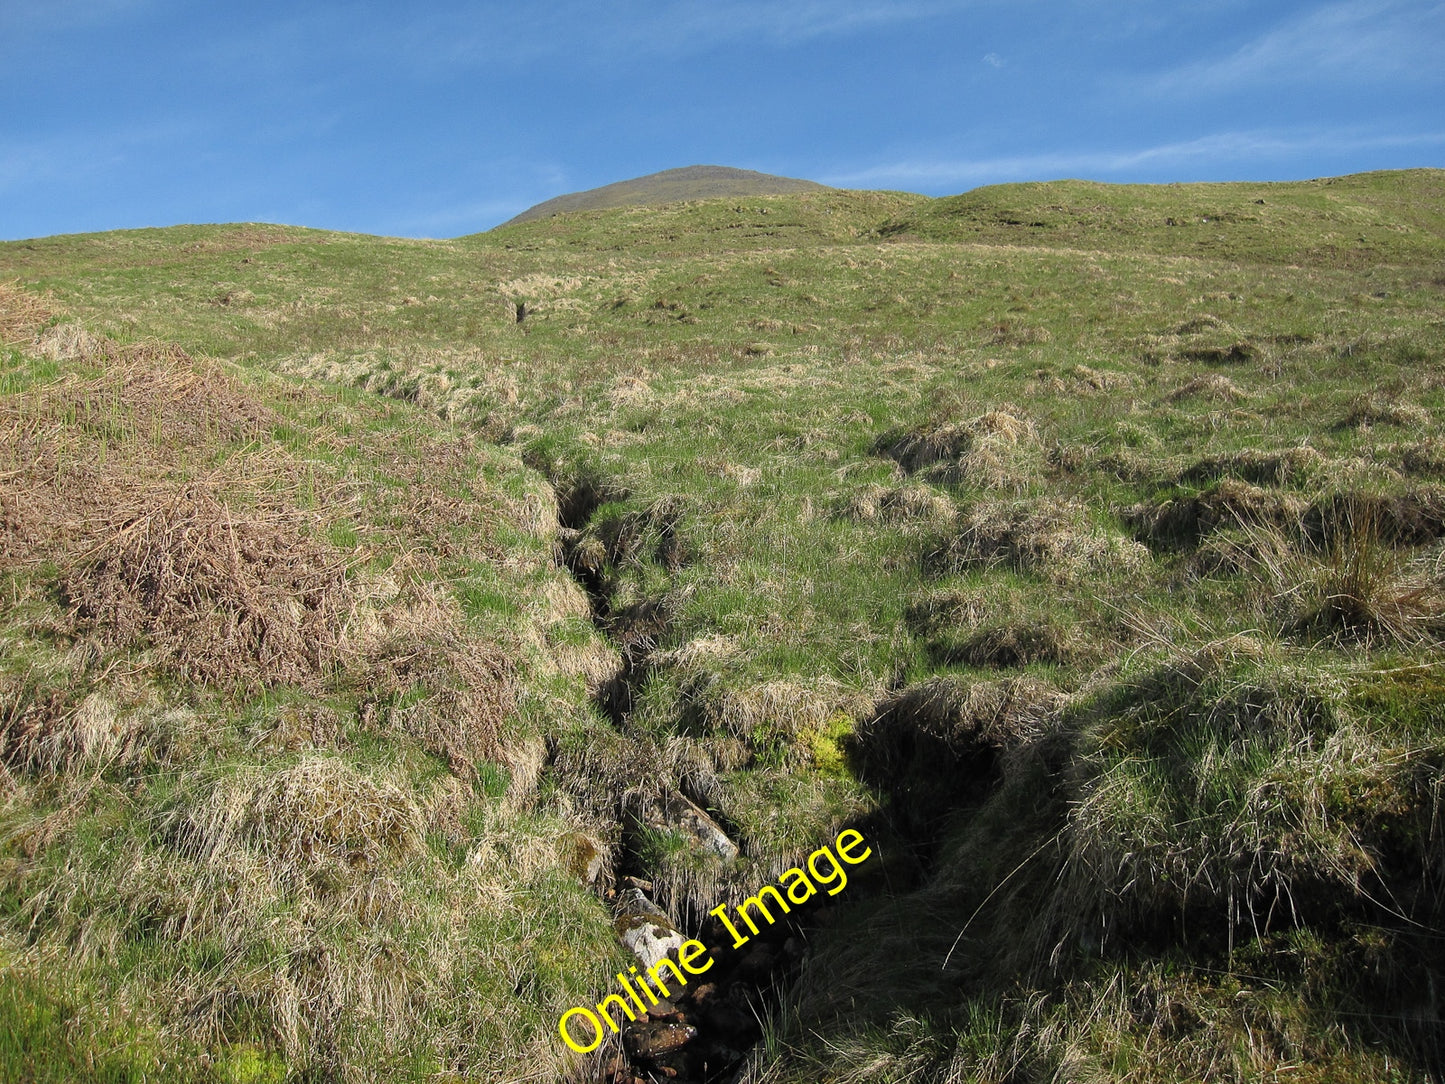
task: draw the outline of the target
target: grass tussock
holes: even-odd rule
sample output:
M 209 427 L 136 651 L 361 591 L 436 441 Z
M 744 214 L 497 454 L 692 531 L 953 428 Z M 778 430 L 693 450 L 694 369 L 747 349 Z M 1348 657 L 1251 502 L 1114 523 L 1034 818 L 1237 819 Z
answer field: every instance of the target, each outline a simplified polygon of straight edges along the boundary
M 1220 373 L 1205 373 L 1191 378 L 1166 396 L 1168 402 L 1176 402 L 1198 399 L 1220 403 L 1235 403 L 1247 398 L 1246 393 L 1241 390 L 1236 383 L 1227 376 Z
M 1374 394 L 1360 397 L 1351 402 L 1338 423 L 1339 428 L 1368 429 L 1379 426 L 1387 426 L 1420 429 L 1430 424 L 1431 414 L 1427 409 L 1399 397 Z
M 1067 581 L 1087 575 L 1132 573 L 1148 565 L 1149 552 L 1139 543 L 1113 535 L 1094 524 L 1086 506 L 1079 502 L 1047 499 L 1015 502 L 981 502 L 961 514 L 956 525 L 956 534 L 930 556 L 929 563 L 935 568 L 955 572 L 1002 566 L 1048 579 Z
M 1359 642 L 1403 645 L 1436 644 L 1445 632 L 1445 587 L 1436 560 L 1402 547 L 1400 534 L 1411 537 L 1396 502 L 1363 496 L 1333 500 L 1319 519 L 1319 544 L 1293 547 L 1274 537 L 1255 532 L 1260 541 L 1256 547 L 1257 575 L 1268 585 L 1292 632 Z
M 1025 487 L 1044 459 L 1042 445 L 1034 422 L 1015 407 L 993 409 L 963 422 L 949 423 L 909 431 L 885 433 L 875 444 L 875 452 L 895 460 L 906 472 L 941 482 L 963 484 L 989 490 L 1018 491 Z
M 265 856 L 279 868 L 330 868 L 351 871 L 373 871 L 421 849 L 425 824 L 421 808 L 402 785 L 359 771 L 334 756 L 309 755 L 278 771 L 237 772 L 196 793 L 194 803 L 186 805 L 177 828 L 186 851 L 207 862 L 225 861 L 227 852 L 241 846 Z
M 840 517 L 854 522 L 901 526 L 916 524 L 924 526 L 944 524 L 955 515 L 955 504 L 949 496 L 925 485 L 889 486 L 878 484 L 855 490 L 838 502 L 836 514 Z
M 1182 483 L 1207 483 L 1229 478 L 1257 486 L 1307 485 L 1328 468 L 1329 460 L 1321 453 L 1308 445 L 1275 451 L 1246 450 L 1202 458 L 1181 472 L 1177 479 Z
M 1263 527 L 1287 534 L 1299 534 L 1310 502 L 1295 494 L 1262 488 L 1229 476 L 1198 493 L 1134 504 L 1123 511 L 1123 518 L 1140 538 L 1156 546 L 1170 547 L 1194 545 L 1214 532 L 1222 529 Z
M 1227 940 L 1325 918 L 1335 909 L 1391 899 L 1423 919 L 1441 907 L 1438 834 L 1429 827 L 1439 814 L 1440 790 L 1429 781 L 1440 758 L 1439 735 L 1406 738 L 1381 732 L 1355 719 L 1346 685 L 1339 677 L 1283 666 L 1253 644 L 1244 656 L 1225 643 L 1205 657 L 1188 656 L 1152 672 L 1134 692 L 1126 687 L 1094 704 L 1095 718 L 1073 772 L 1064 872 L 1052 907 L 1069 931 L 1061 945 L 1100 938 L 1159 936 L 1179 919 L 1196 923 L 1198 934 Z
M 357 716 L 363 729 L 373 733 L 404 735 L 418 742 L 424 750 L 444 759 L 453 772 L 471 778 L 482 761 L 506 761 L 509 755 L 502 731 L 517 707 L 515 660 L 500 644 L 466 633 L 456 605 L 424 585 L 412 584 L 397 593 L 386 607 L 364 613 L 347 644 L 347 660 L 360 677 L 361 697 Z

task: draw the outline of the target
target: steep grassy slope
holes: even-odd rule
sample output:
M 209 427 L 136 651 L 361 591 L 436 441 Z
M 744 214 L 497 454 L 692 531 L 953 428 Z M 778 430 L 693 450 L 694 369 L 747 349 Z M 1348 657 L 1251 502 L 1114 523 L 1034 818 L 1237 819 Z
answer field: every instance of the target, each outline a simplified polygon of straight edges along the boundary
M 136 824 L 160 825 L 194 804 L 189 764 L 220 788 L 332 759 L 426 807 L 427 784 L 471 794 L 452 840 L 470 877 L 520 855 L 579 924 L 500 927 L 465 1000 L 425 994 L 432 1065 L 500 1075 L 478 1052 L 546 1048 L 547 1013 L 602 997 L 612 953 L 604 909 L 569 872 L 583 838 L 618 875 L 636 874 L 690 928 L 716 902 L 740 899 L 848 823 L 861 825 L 883 859 L 807 920 L 809 950 L 747 1071 L 756 1080 L 1438 1079 L 1444 720 L 1439 703 L 1445 444 L 1440 435 L 1445 245 L 1437 170 L 1284 185 L 1116 188 L 1068 183 L 986 189 L 949 200 L 844 191 L 581 213 L 449 242 L 411 242 L 256 226 L 179 228 L 0 245 L 0 274 L 18 279 L 6 390 L 18 430 L 93 442 L 111 371 L 152 338 L 223 360 L 253 394 L 317 404 L 257 434 L 201 425 L 210 461 L 299 456 L 315 480 L 267 483 L 327 541 L 350 599 L 373 564 L 438 550 L 419 579 L 460 608 L 459 629 L 520 658 L 493 759 L 400 728 L 349 753 L 368 728 L 366 665 L 336 646 L 321 669 L 262 696 L 209 682 L 142 618 L 112 630 L 115 595 L 60 594 L 124 520 L 67 529 L 15 571 L 6 625 L 39 660 L 85 654 L 105 682 L 136 667 L 221 717 L 216 747 L 159 762 Z M 293 1040 L 281 1016 L 238 1016 L 234 1033 L 192 1025 L 163 978 L 129 963 L 150 934 L 105 910 L 123 862 L 60 837 L 32 846 L 17 828 L 5 846 L 10 1006 L 43 1022 L 90 998 L 134 1007 L 155 1050 L 179 1042 L 363 1075 L 399 1049 L 378 1001 L 375 1037 L 345 1047 Z M 9 753 L 8 825 L 54 816 L 89 776 L 69 762 Z M 435 471 L 411 464 L 398 432 L 460 442 L 498 481 L 469 496 L 462 464 L 428 521 L 407 503 Z M 256 753 L 244 720 L 322 697 L 339 720 L 309 755 Z M 742 849 L 736 860 L 702 853 L 634 811 L 678 791 L 710 810 Z M 556 501 L 483 543 L 451 520 L 509 485 Z M 89 994 L 39 1001 L 27 977 L 100 919 L 75 974 Z M 345 481 L 337 447 L 396 502 L 327 503 Z M 289 871 L 290 854 L 250 828 L 232 846 Z M 169 966 L 199 990 L 228 971 L 198 958 Z M 346 1001 L 298 1001 L 295 1018 L 317 1028 Z M 515 782 L 527 743 L 547 746 L 535 787 Z M 562 603 L 558 563 L 590 593 L 590 607 Z M 133 831 L 140 854 L 198 856 Z M 116 477 L 168 475 L 128 453 Z M 107 778 L 129 795 L 135 772 L 122 757 Z M 24 495 L 57 474 L 12 474 Z M 65 912 L 36 908 L 74 882 Z M 282 974 L 263 952 L 245 975 Z M 399 867 L 423 852 L 380 848 Z M 268 491 L 243 471 L 234 492 Z M 328 944 L 372 945 L 354 930 Z

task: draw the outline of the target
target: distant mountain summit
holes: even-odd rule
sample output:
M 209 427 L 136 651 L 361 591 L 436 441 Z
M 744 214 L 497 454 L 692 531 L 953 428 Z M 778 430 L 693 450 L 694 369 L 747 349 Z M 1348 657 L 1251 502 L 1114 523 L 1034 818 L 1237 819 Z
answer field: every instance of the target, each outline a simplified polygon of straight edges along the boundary
M 717 197 L 776 195 L 812 190 L 822 190 L 826 187 L 815 182 L 720 166 L 697 165 L 664 171 L 580 192 L 563 195 L 535 205 L 502 225 L 510 225 L 547 217 L 562 213 L 628 206 L 648 205 Z

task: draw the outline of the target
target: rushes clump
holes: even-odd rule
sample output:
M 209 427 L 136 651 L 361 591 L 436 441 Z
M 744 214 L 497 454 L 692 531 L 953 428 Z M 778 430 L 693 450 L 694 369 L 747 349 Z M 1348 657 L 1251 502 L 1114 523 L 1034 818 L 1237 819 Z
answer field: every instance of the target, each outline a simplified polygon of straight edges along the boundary
M 1359 641 L 1405 645 L 1437 642 L 1445 627 L 1445 585 L 1435 564 L 1391 542 L 1385 502 L 1369 497 L 1348 497 L 1330 503 L 1321 523 L 1319 547 L 1282 545 L 1265 537 L 1257 549 L 1261 574 L 1289 617 L 1292 631 Z

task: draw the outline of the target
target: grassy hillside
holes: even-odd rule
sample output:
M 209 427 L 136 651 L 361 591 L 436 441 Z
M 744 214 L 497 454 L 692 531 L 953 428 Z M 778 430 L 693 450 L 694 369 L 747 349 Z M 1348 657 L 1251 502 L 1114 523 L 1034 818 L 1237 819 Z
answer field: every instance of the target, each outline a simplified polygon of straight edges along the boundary
M 2 245 L 5 673 L 0 691 L 0 1014 L 15 1022 L 0 1057 L 51 1073 L 147 1077 L 628 1080 L 663 1067 L 702 1081 L 745 1054 L 749 1081 L 1439 1080 L 1445 706 L 1441 701 L 1445 240 L 1438 170 L 1286 185 L 1009 185 L 946 199 L 833 191 L 584 212 L 451 241 L 406 241 L 245 224 L 65 237 Z M 639 884 L 690 934 L 852 824 L 879 856 L 718 985 L 723 1005 L 681 1004 L 692 1041 L 571 1057 L 554 1030 L 561 1010 L 600 1001 L 624 956 L 607 927 L 621 888 Z M 701 848 L 676 809 L 704 808 L 740 851 Z
M 505 224 L 510 225 L 546 218 L 558 214 L 630 206 L 652 206 L 683 201 L 786 194 L 825 188 L 815 182 L 783 177 L 729 167 L 709 166 L 690 166 L 656 173 L 554 198 L 529 208 Z

